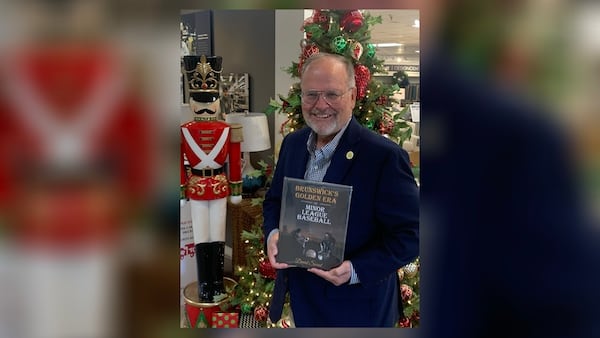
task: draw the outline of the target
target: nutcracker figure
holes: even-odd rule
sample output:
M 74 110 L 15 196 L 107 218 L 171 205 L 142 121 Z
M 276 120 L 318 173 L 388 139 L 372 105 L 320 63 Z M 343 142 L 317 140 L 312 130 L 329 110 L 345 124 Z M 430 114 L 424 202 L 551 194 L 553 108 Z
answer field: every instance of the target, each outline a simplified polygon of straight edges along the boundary
M 219 86 L 222 58 L 218 56 L 183 56 L 186 85 L 189 92 L 189 105 L 194 114 L 194 120 L 183 124 L 181 128 L 181 190 L 183 198 L 189 199 L 191 207 L 192 223 L 198 279 L 198 295 L 201 302 L 211 303 L 218 302 L 226 297 L 223 281 L 227 196 L 233 204 L 241 203 L 241 156 L 242 126 L 238 124 L 230 124 L 218 119 L 220 108 Z M 187 163 L 190 169 L 185 168 Z

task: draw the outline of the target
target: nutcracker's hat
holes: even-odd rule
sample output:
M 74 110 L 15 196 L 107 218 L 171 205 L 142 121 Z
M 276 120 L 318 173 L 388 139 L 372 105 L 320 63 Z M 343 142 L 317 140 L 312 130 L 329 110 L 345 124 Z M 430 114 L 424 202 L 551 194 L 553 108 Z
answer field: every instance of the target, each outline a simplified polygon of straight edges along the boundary
M 191 98 L 198 102 L 215 102 L 219 97 L 219 90 L 220 76 L 222 69 L 222 56 L 207 56 L 203 55 L 199 56 L 191 55 L 183 57 L 185 76 L 185 82 Z

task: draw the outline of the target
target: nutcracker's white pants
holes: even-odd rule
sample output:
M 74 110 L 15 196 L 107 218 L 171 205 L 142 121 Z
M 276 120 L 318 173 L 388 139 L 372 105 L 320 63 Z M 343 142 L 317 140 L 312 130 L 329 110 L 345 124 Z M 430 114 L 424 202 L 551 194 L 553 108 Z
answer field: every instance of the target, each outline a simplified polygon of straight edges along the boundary
M 191 206 L 191 212 L 194 242 L 194 244 L 212 242 L 225 242 L 227 197 L 215 200 L 190 200 Z

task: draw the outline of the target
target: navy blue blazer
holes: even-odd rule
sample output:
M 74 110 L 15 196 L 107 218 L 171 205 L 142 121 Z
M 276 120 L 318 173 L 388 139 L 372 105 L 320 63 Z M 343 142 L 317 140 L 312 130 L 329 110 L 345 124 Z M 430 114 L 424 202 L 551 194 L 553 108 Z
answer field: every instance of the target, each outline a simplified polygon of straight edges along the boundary
M 419 255 L 419 193 L 411 170 L 408 153 L 395 143 L 362 126 L 353 117 L 336 148 L 323 181 L 353 186 L 344 259 L 351 261 L 360 279 L 358 284 L 336 286 L 302 268 L 290 268 L 278 271 L 276 289 L 281 288 L 285 279 L 287 283 L 294 320 L 297 327 L 349 327 L 353 326 L 370 327 L 393 326 L 399 317 L 397 269 L 414 260 Z M 266 236 L 279 225 L 280 202 L 284 177 L 303 178 L 309 155 L 306 145 L 311 130 L 307 127 L 286 136 L 282 143 L 271 186 L 266 195 L 263 205 L 264 224 L 263 229 Z M 347 156 L 350 151 L 354 156 Z

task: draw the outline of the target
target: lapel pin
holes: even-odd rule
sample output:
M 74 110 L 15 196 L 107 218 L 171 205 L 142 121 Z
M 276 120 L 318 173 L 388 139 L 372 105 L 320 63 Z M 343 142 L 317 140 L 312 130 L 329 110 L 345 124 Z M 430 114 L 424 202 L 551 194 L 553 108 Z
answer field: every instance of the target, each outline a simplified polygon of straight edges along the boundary
M 346 154 L 346 158 L 349 160 L 350 160 L 354 157 L 354 153 L 352 151 L 348 151 Z

